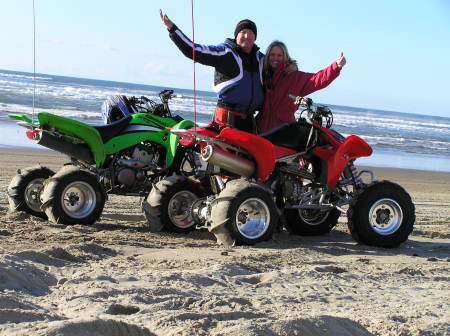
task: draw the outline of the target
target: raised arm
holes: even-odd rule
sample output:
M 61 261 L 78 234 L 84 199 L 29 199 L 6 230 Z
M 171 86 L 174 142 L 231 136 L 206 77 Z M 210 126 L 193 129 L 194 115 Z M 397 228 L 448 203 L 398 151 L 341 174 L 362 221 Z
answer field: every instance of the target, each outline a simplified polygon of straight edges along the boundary
M 341 69 L 345 66 L 346 62 L 346 59 L 342 51 L 340 55 L 340 56 L 336 62 L 338 67 Z
M 195 49 L 195 61 L 204 65 L 212 66 L 214 67 L 219 66 L 234 60 L 233 56 L 226 49 L 224 45 L 212 46 L 208 46 L 199 44 L 195 44 L 172 22 L 167 15 L 160 10 L 160 17 L 163 24 L 169 31 L 170 37 L 181 52 L 187 57 L 191 59 L 193 58 L 193 46 Z
M 162 22 L 169 30 L 172 29 L 173 25 L 173 22 L 168 18 L 167 14 L 164 14 L 160 8 L 160 17 L 162 21 Z
M 337 61 L 334 62 L 329 66 L 323 69 L 316 73 L 311 73 L 297 72 L 293 74 L 296 76 L 296 89 L 298 90 L 296 94 L 301 96 L 305 96 L 326 87 L 338 77 L 342 68 L 346 63 L 346 59 L 342 52 L 341 53 Z

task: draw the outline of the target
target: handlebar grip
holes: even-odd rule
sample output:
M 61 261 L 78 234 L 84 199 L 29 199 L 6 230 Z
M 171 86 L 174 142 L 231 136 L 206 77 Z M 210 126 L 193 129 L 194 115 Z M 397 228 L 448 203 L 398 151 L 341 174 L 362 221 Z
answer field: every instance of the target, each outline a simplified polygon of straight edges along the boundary
M 294 104 L 298 106 L 303 105 L 308 105 L 306 99 L 300 96 L 296 96 L 291 94 L 288 94 L 288 97 L 293 100 L 294 100 Z

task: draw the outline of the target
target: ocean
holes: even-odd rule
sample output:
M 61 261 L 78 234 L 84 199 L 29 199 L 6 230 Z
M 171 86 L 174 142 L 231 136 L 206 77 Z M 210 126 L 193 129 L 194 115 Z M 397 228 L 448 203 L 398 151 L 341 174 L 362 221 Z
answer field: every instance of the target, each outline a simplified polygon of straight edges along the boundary
M 34 113 L 44 111 L 75 119 L 89 124 L 102 125 L 101 112 L 101 104 L 109 95 L 144 96 L 159 102 L 158 93 L 164 89 L 174 89 L 175 97 L 169 102 L 172 114 L 178 114 L 186 119 L 194 120 L 194 95 L 192 90 L 128 83 L 40 74 L 0 70 L 0 148 L 41 148 L 25 137 L 24 128 L 18 126 L 8 118 L 8 113 L 23 113 L 33 116 L 33 92 L 35 92 L 35 106 Z M 371 109 L 327 104 L 333 112 L 334 119 L 333 128 L 346 136 L 353 134 L 359 135 L 372 146 L 374 153 L 371 157 L 358 159 L 355 164 L 373 166 L 450 172 L 450 118 Z M 196 122 L 207 123 L 212 119 L 216 102 L 216 96 L 214 92 L 196 91 Z

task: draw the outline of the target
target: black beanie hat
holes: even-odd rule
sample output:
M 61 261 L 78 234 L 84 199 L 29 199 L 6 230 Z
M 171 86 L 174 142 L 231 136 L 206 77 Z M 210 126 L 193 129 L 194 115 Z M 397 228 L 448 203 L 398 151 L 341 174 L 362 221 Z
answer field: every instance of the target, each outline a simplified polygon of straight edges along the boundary
M 236 38 L 239 32 L 244 29 L 249 29 L 255 34 L 255 38 L 256 40 L 257 33 L 257 29 L 256 24 L 252 21 L 248 19 L 244 19 L 244 20 L 239 21 L 236 26 L 234 33 L 235 38 Z

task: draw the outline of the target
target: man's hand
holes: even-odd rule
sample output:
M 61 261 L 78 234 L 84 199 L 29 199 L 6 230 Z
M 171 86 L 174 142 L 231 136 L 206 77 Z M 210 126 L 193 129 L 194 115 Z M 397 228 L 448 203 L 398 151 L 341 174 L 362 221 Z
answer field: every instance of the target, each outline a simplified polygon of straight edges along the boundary
M 342 69 L 346 63 L 346 59 L 344 55 L 343 56 L 343 52 L 341 52 L 340 56 L 336 62 L 339 68 Z
M 286 74 L 290 74 L 290 73 L 298 71 L 298 67 L 296 63 L 292 62 L 288 63 L 284 71 Z
M 160 16 L 163 23 L 167 28 L 168 29 L 170 30 L 173 26 L 173 22 L 172 22 L 165 13 L 164 15 L 161 9 L 160 10 Z

